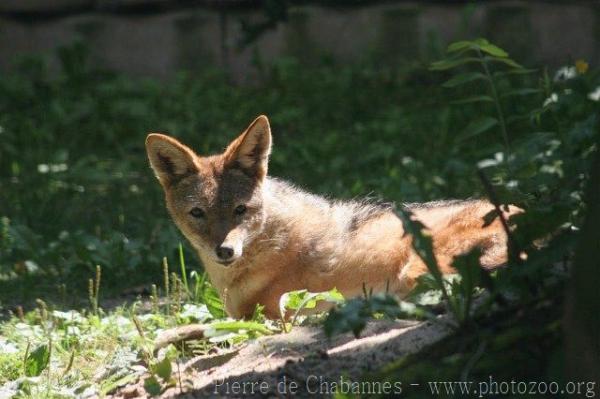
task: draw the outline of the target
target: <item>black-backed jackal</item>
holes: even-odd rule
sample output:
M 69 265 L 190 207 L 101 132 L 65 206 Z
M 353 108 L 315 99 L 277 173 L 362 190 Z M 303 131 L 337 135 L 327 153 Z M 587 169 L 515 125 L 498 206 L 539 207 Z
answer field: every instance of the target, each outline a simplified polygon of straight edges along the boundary
M 361 295 L 364 287 L 375 292 L 387 289 L 402 297 L 414 287 L 417 278 L 428 270 L 412 248 L 410 235 L 405 234 L 402 223 L 390 206 L 358 201 L 331 201 L 303 191 L 286 182 L 267 176 L 268 159 L 271 149 L 271 134 L 268 119 L 261 115 L 219 155 L 200 156 L 174 138 L 160 134 L 150 134 L 146 141 L 147 153 L 152 167 L 166 195 L 166 206 L 176 224 L 197 251 L 212 282 L 219 292 L 230 315 L 234 317 L 250 316 L 258 303 L 264 305 L 266 316 L 273 318 L 279 317 L 278 302 L 282 293 L 303 288 L 313 292 L 325 291 L 336 287 L 347 297 Z M 486 226 L 482 218 L 494 208 L 489 202 L 481 200 L 462 201 L 445 201 L 406 206 L 427 228 L 432 235 L 435 255 L 443 273 L 453 272 L 451 265 L 454 257 L 477 247 L 481 249 L 481 265 L 489 269 L 507 262 L 507 237 L 498 219 Z M 511 206 L 506 213 L 506 217 L 521 210 Z

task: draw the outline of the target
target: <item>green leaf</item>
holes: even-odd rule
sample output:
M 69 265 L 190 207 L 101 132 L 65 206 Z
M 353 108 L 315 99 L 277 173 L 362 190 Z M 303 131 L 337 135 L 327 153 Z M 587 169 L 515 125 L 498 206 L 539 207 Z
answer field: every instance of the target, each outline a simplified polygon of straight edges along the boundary
M 430 272 L 438 282 L 441 282 L 442 275 L 439 269 L 433 250 L 432 237 L 423 224 L 418 220 L 412 218 L 412 213 L 407 209 L 400 208 L 397 213 L 398 217 L 401 219 L 406 234 L 412 235 L 412 244 L 413 248 L 426 265 Z
M 480 50 L 486 53 L 496 57 L 502 57 L 500 58 L 508 57 L 508 53 L 499 47 L 486 41 L 484 42 L 486 43 L 481 43 L 479 46 Z
M 529 88 L 526 88 L 522 89 L 518 89 L 507 92 L 501 95 L 502 98 L 510 97 L 515 96 L 521 96 L 533 94 L 537 94 L 541 92 L 541 90 L 537 89 Z
M 486 53 L 496 57 L 508 57 L 508 53 L 506 51 L 495 45 L 490 43 L 488 40 L 482 38 L 472 41 L 460 41 L 450 44 L 447 49 L 447 52 L 451 53 L 466 50 L 479 50 Z
M 335 288 L 331 290 L 323 292 L 315 293 L 304 290 L 292 291 L 282 295 L 279 302 L 280 310 L 281 314 L 284 315 L 286 309 L 289 309 L 299 311 L 303 309 L 314 309 L 319 301 L 325 301 L 335 303 L 339 303 L 343 301 L 345 297 Z
M 472 42 L 475 46 L 479 47 L 483 45 L 489 44 L 489 42 L 487 39 L 483 38 L 478 38 L 472 41 Z
M 455 299 L 456 303 L 461 305 L 458 306 L 459 319 L 462 323 L 469 318 L 474 290 L 480 283 L 480 275 L 485 272 L 481 269 L 479 259 L 482 253 L 478 250 L 474 250 L 466 254 L 456 257 L 453 262 L 453 267 L 457 269 L 461 277 L 456 283 L 452 284 L 452 295 Z
M 307 301 L 311 298 L 314 298 L 315 294 L 309 292 L 305 288 L 304 290 L 300 290 L 288 292 L 283 294 L 280 298 L 279 304 L 281 313 L 284 313 L 285 309 L 299 309 L 300 305 L 305 301 Z M 304 307 L 312 308 L 317 305 L 315 300 L 313 303 L 306 303 Z
M 169 381 L 171 377 L 172 372 L 172 368 L 171 361 L 167 355 L 160 362 L 156 363 L 151 366 L 151 371 L 155 374 L 159 376 L 163 381 Z
M 466 57 L 462 58 L 451 58 L 438 61 L 432 63 L 429 69 L 433 71 L 438 71 L 447 70 L 452 68 L 469 63 L 477 62 L 481 62 L 480 58 L 470 57 Z
M 380 314 L 389 318 L 397 318 L 400 314 L 400 310 L 398 302 L 394 296 L 386 294 L 376 294 L 369 298 L 367 302 L 369 306 L 369 311 L 373 314 Z
M 511 59 L 510 58 L 492 57 L 494 56 L 490 57 L 485 57 L 485 61 L 490 61 L 503 63 L 514 68 L 520 69 L 524 69 L 524 67 L 519 64 Z
M 138 376 L 135 374 L 129 374 L 122 377 L 115 379 L 112 377 L 102 382 L 100 390 L 101 396 L 105 396 L 113 391 L 118 388 L 126 385 L 136 380 Z
M 45 370 L 49 363 L 50 357 L 50 346 L 47 344 L 43 344 L 38 347 L 33 351 L 29 354 L 25 362 L 25 372 L 26 376 L 31 377 L 38 376 Z
M 367 312 L 364 305 L 365 299 L 363 298 L 355 298 L 345 303 L 342 307 L 332 309 L 329 314 L 323 325 L 325 333 L 328 337 L 338 334 L 351 331 L 357 338 L 362 330 L 363 330 L 370 315 Z
M 495 77 L 500 77 L 512 75 L 519 75 L 530 74 L 538 72 L 538 70 L 536 69 L 527 69 L 524 68 L 520 69 L 510 69 L 512 70 L 494 72 L 493 75 Z
M 473 103 L 478 102 L 494 102 L 493 98 L 489 96 L 484 95 L 480 95 L 478 96 L 474 96 L 459 100 L 452 101 L 451 103 L 456 105 L 461 104 Z
M 471 41 L 459 41 L 450 44 L 447 49 L 447 52 L 455 52 L 467 49 L 469 49 L 473 48 L 474 43 Z
M 438 287 L 438 283 L 430 273 L 427 273 L 418 277 L 416 286 L 411 290 L 406 299 L 410 300 L 413 303 L 420 305 L 434 305 L 439 303 L 443 299 L 441 291 Z
M 219 296 L 215 288 L 211 285 L 207 284 L 204 289 L 203 293 L 202 298 L 212 316 L 217 319 L 226 317 L 226 313 L 224 309 L 224 305 Z
M 357 338 L 366 325 L 367 320 L 377 314 L 389 318 L 397 318 L 404 312 L 393 296 L 384 294 L 376 294 L 367 298 L 354 298 L 337 308 L 332 309 L 324 323 L 324 329 L 327 336 L 351 331 Z
M 220 331 L 227 331 L 236 332 L 240 330 L 244 330 L 256 332 L 265 335 L 269 335 L 273 333 L 271 330 L 261 323 L 249 321 L 243 321 L 240 320 L 236 321 L 228 321 L 211 323 L 209 326 L 215 330 Z
M 161 393 L 162 389 L 160 384 L 155 376 L 151 376 L 147 378 L 146 378 L 144 382 L 144 388 L 149 395 L 153 396 L 157 396 Z
M 507 124 L 511 124 L 517 122 L 529 119 L 531 117 L 529 114 L 525 114 L 523 115 L 513 115 L 509 116 L 506 118 L 506 122 Z
M 479 135 L 489 130 L 498 124 L 498 120 L 492 117 L 483 117 L 471 122 L 463 131 L 460 135 L 460 141 Z
M 443 87 L 447 88 L 451 88 L 455 87 L 477 80 L 487 80 L 486 75 L 478 72 L 470 72 L 457 75 L 442 84 Z

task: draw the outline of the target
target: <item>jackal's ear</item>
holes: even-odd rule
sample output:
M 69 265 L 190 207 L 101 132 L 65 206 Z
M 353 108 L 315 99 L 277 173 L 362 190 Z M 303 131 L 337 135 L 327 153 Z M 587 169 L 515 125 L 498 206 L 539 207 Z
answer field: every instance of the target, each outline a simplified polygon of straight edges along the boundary
M 173 138 L 162 134 L 152 133 L 147 136 L 146 143 L 146 149 L 151 166 L 160 182 L 163 187 L 166 187 L 186 176 L 197 172 L 196 156 L 193 151 Z
M 261 115 L 251 123 L 244 133 L 243 133 L 229 145 L 224 154 L 226 167 L 238 168 L 248 175 L 257 179 L 261 180 L 266 176 L 268 167 L 268 160 L 271 149 L 271 134 L 269 122 L 267 116 Z

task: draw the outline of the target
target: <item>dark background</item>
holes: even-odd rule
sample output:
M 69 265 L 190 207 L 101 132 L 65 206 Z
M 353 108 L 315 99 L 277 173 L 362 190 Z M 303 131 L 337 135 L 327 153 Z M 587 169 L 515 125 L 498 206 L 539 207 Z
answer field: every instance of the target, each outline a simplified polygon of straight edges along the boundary
M 260 71 L 257 64 L 266 65 L 283 56 L 294 56 L 313 63 L 325 56 L 342 63 L 357 62 L 373 56 L 380 65 L 395 65 L 437 55 L 449 43 L 460 39 L 480 36 L 508 49 L 511 55 L 526 63 L 556 67 L 583 56 L 594 64 L 600 58 L 600 7 L 597 1 L 283 1 L 176 1 L 154 0 L 4 0 L 0 6 L 0 66 L 5 70 L 10 66 L 15 56 L 33 52 L 50 52 L 58 46 L 68 44 L 77 39 L 85 41 L 89 47 L 91 58 L 95 64 L 135 76 L 169 77 L 182 70 L 194 71 L 210 67 L 222 68 L 234 82 L 253 83 Z

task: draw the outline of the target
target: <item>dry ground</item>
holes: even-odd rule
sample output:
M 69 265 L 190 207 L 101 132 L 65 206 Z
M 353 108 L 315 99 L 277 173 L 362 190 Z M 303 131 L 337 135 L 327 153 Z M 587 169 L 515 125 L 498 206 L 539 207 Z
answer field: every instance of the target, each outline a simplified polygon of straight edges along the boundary
M 448 335 L 450 331 L 442 322 L 443 316 L 439 323 L 407 321 L 375 321 L 369 324 L 358 340 L 349 333 L 329 339 L 324 335 L 322 327 L 296 327 L 290 333 L 263 337 L 247 344 L 236 352 L 194 358 L 183 364 L 174 366 L 176 379 L 181 381 L 182 390 L 179 385 L 164 391 L 160 398 L 239 397 L 305 397 L 326 396 L 341 378 L 351 381 L 359 381 L 368 373 L 376 370 L 404 355 L 416 352 Z M 147 397 L 142 381 L 119 390 L 111 398 Z

